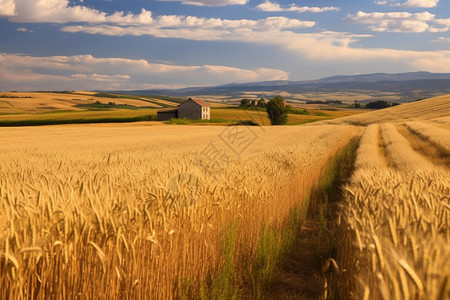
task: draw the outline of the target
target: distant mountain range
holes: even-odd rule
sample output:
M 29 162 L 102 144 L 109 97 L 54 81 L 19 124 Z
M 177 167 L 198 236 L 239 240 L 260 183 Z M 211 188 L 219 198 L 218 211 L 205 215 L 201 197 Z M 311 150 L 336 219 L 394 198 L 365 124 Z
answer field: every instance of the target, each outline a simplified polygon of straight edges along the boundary
M 119 93 L 146 95 L 190 96 L 197 95 L 220 95 L 234 97 L 241 95 L 245 92 L 277 92 L 300 93 L 323 92 L 329 93 L 336 92 L 365 92 L 369 91 L 380 92 L 392 92 L 398 94 L 405 101 L 415 100 L 418 98 L 424 98 L 438 94 L 450 94 L 450 73 L 411 72 L 407 73 L 388 74 L 384 73 L 367 74 L 346 76 L 337 76 L 329 77 L 317 80 L 299 81 L 272 81 L 254 82 L 241 84 L 233 83 L 219 86 L 205 87 L 192 87 L 180 89 L 161 89 L 130 91 L 115 91 Z

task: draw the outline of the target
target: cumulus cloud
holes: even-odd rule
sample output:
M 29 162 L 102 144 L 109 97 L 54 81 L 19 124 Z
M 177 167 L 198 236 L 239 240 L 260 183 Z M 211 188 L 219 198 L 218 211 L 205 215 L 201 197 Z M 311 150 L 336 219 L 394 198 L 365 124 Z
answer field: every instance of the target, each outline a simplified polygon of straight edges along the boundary
M 407 0 L 406 2 L 394 4 L 394 6 L 413 7 L 431 8 L 437 6 L 439 0 Z
M 153 17 L 152 12 L 144 9 L 138 14 L 119 12 L 110 14 L 80 5 L 69 5 L 69 0 L 16 0 L 10 3 L 10 0 L 6 0 L 10 5 L 15 4 L 14 14 L 9 15 L 9 20 L 13 22 L 45 22 L 61 24 L 66 24 L 71 22 L 80 23 L 80 25 L 66 26 L 61 29 L 66 32 L 82 32 L 92 34 L 100 34 L 114 36 L 133 35 L 137 36 L 148 35 L 166 38 L 180 38 L 198 40 L 221 40 L 228 36 L 245 32 L 251 32 L 256 33 L 313 27 L 316 23 L 312 21 L 305 21 L 283 17 L 273 17 L 257 20 L 251 20 L 243 19 L 233 20 L 214 18 L 202 18 L 194 16 L 164 15 Z
M 143 9 L 140 14 L 134 14 L 121 12 L 117 12 L 109 15 L 104 12 L 81 5 L 69 5 L 69 0 L 0 0 L 0 16 L 7 16 L 11 22 L 34 23 L 66 23 L 71 22 L 96 23 L 117 23 L 125 25 L 130 24 L 150 24 L 152 20 L 151 12 Z
M 398 12 L 376 12 L 368 13 L 360 11 L 355 14 L 347 16 L 344 21 L 357 24 L 370 24 L 369 29 L 375 32 L 399 32 L 403 33 L 407 32 L 414 33 L 419 33 L 428 31 L 431 32 L 440 32 L 449 30 L 447 25 L 439 23 L 435 19 L 435 15 L 425 11 L 420 13 Z M 445 26 L 434 27 L 432 23 Z
M 65 0 L 0 0 L 0 6 L 2 15 L 15 22 L 49 22 L 63 24 L 61 31 L 120 36 L 125 35 L 148 35 L 160 38 L 174 38 L 210 41 L 235 41 L 279 48 L 288 52 L 296 58 L 318 66 L 347 66 L 359 71 L 365 65 L 386 67 L 394 65 L 403 71 L 426 70 L 436 72 L 450 72 L 450 51 L 414 51 L 379 48 L 360 48 L 357 44 L 360 40 L 372 36 L 327 31 L 312 33 L 301 33 L 298 29 L 314 27 L 315 22 L 282 17 L 270 17 L 258 20 L 240 19 L 236 20 L 170 15 L 153 16 L 150 11 L 143 10 L 138 14 L 120 12 L 109 14 L 79 5 L 70 4 Z M 213 85 L 231 82 L 241 82 L 288 79 L 289 74 L 282 70 L 266 68 L 244 69 L 230 66 L 212 65 L 189 66 L 155 63 L 144 60 L 138 60 L 119 58 L 101 58 L 88 55 L 39 57 L 24 55 L 0 53 L 0 89 L 30 89 L 139 89 Z M 435 15 L 428 12 L 416 13 L 401 12 L 379 13 L 358 12 L 347 16 L 346 21 L 357 24 L 367 24 L 372 31 L 404 32 L 447 31 L 450 25 L 449 19 L 436 19 Z M 274 2 L 265 2 L 272 11 L 290 9 L 294 7 L 282 7 Z M 79 24 L 66 24 L 74 21 Z
M 13 0 L 0 0 L 0 16 L 3 16 L 10 17 L 15 15 L 15 1 Z
M 36 90 L 49 89 L 53 90 L 80 89 L 138 89 L 161 88 L 174 88 L 192 86 L 216 85 L 232 82 L 241 82 L 275 80 L 287 80 L 290 74 L 281 70 L 267 68 L 245 69 L 227 66 L 213 65 L 186 66 L 156 63 L 141 59 L 109 58 L 101 58 L 90 55 L 60 56 L 39 57 L 27 55 L 0 53 L 0 90 Z
M 448 19 L 438 19 L 434 20 L 435 23 L 440 25 L 444 28 L 446 28 L 445 32 L 446 31 L 450 28 L 450 18 L 446 18 Z
M 170 2 L 168 1 L 177 2 L 181 2 L 182 4 L 200 6 L 217 6 L 238 5 L 243 5 L 247 4 L 249 0 L 160 0 L 158 1 Z
M 258 5 L 256 7 L 257 10 L 268 12 L 294 12 L 303 13 L 307 12 L 318 13 L 328 11 L 337 11 L 340 9 L 337 7 L 332 6 L 328 7 L 313 7 L 301 6 L 301 7 L 294 4 L 291 4 L 290 6 L 282 8 L 277 2 L 272 2 L 268 0 L 265 1 L 265 2 Z
M 407 1 L 392 0 L 386 1 L 388 0 L 378 0 L 380 1 L 375 1 L 376 4 L 381 5 L 385 5 L 389 4 L 390 6 L 397 7 L 406 7 L 425 8 L 432 8 L 437 6 L 439 2 L 439 0 L 405 0 Z
M 175 38 L 195 40 L 205 40 L 209 41 L 222 40 L 240 40 L 250 34 L 262 35 L 271 32 L 278 32 L 291 29 L 308 28 L 315 26 L 315 22 L 309 21 L 304 21 L 282 17 L 270 17 L 258 20 L 248 20 L 244 19 L 238 20 L 231 20 L 212 18 L 201 18 L 190 16 L 161 16 L 153 20 L 152 25 L 144 26 L 121 26 L 116 24 L 110 25 L 106 24 L 92 25 L 81 25 L 65 26 L 61 30 L 65 32 L 77 33 L 80 32 L 92 34 L 98 34 L 115 36 L 132 35 L 136 36 L 149 35 L 160 38 Z

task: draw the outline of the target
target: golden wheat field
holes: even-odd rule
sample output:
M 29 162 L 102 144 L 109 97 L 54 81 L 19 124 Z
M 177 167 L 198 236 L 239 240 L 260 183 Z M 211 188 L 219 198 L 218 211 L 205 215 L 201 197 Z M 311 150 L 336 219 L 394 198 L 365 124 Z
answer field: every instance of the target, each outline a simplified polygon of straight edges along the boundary
M 273 128 L 164 126 L 120 125 L 103 126 L 95 125 L 43 127 L 2 128 L 0 132 L 0 216 L 0 250 L 1 256 L 0 299 L 66 299 L 70 298 L 115 299 L 170 299 L 182 297 L 181 293 L 200 293 L 203 284 L 211 286 L 210 277 L 232 261 L 243 273 L 254 258 L 262 230 L 268 226 L 281 226 L 293 207 L 304 205 L 311 187 L 319 180 L 321 165 L 359 131 L 350 126 L 292 127 Z M 232 259 L 223 254 L 223 239 L 231 234 L 236 236 L 226 245 L 231 248 Z
M 342 299 L 448 299 L 450 295 L 450 218 L 449 131 L 450 95 L 350 117 L 303 126 L 248 127 L 244 126 L 147 126 L 146 122 L 123 125 L 76 125 L 0 128 L 0 299 L 221 299 L 254 298 L 261 295 L 251 290 L 262 274 L 271 272 L 273 264 L 264 253 L 280 252 L 278 245 L 283 241 L 270 230 L 289 228 L 289 222 L 306 214 L 310 194 L 323 175 L 325 163 L 354 137 L 361 137 L 355 164 L 356 170 L 345 188 L 339 211 L 339 241 L 336 277 Z M 259 262 L 258 275 L 254 274 L 255 262 Z
M 342 231 L 340 253 L 342 268 L 346 270 L 346 274 L 342 273 L 338 277 L 343 288 L 340 296 L 346 299 L 450 299 L 450 293 L 450 160 L 450 131 L 439 126 L 432 118 L 450 114 L 450 97 L 440 97 L 424 101 L 405 105 L 385 111 L 384 118 L 381 111 L 367 114 L 367 120 L 375 123 L 366 128 L 360 142 L 356 162 L 356 170 L 349 184 L 345 187 L 344 198 L 340 212 Z M 382 118 L 396 123 L 383 123 Z M 358 116 L 354 118 L 359 122 L 363 119 Z M 431 109 L 436 104 L 436 112 Z
M 335 124 L 343 124 L 347 123 L 356 125 L 367 126 L 374 123 L 396 122 L 415 121 L 422 120 L 420 121 L 439 123 L 448 123 L 448 119 L 450 114 L 450 95 L 445 95 L 425 100 L 408 103 L 386 109 L 374 111 L 369 113 L 361 114 L 355 116 L 351 116 L 335 120 L 328 121 L 328 123 Z
M 80 105 L 92 104 L 96 101 L 103 103 L 113 102 L 118 105 L 130 105 L 138 107 L 161 108 L 165 106 L 176 106 L 177 103 L 149 97 L 126 96 L 110 94 L 101 94 L 93 92 L 77 91 L 72 92 L 12 92 L 0 93 L 0 106 L 1 114 L 12 114 L 39 113 L 53 111 L 80 111 L 84 109 L 75 106 Z

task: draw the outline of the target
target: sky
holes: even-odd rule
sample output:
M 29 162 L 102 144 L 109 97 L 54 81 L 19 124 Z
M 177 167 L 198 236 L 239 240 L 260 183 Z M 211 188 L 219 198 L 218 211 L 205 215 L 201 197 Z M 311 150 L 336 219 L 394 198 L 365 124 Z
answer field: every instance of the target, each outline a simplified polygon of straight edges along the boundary
M 41 90 L 131 90 L 204 86 L 274 80 L 311 80 L 330 76 L 375 73 L 395 73 L 419 71 L 450 73 L 450 0 L 302 0 L 67 0 L 0 0 L 0 91 L 18 90 L 22 91 Z

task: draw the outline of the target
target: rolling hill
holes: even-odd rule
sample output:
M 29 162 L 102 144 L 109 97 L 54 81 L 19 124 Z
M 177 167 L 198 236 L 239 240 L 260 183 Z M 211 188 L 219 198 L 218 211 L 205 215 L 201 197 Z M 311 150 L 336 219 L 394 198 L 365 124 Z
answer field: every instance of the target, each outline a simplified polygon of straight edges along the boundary
M 115 91 L 121 93 L 144 95 L 151 95 L 160 94 L 176 96 L 183 96 L 204 95 L 215 96 L 219 95 L 234 98 L 244 97 L 250 94 L 255 97 L 270 97 L 275 94 L 283 93 L 287 93 L 288 98 L 307 101 L 315 99 L 307 93 L 321 93 L 352 92 L 358 96 L 348 97 L 347 101 L 352 101 L 356 100 L 365 102 L 375 99 L 383 99 L 387 96 L 395 96 L 395 102 L 405 102 L 437 96 L 450 93 L 450 73 L 411 72 L 407 73 L 388 74 L 384 73 L 367 74 L 347 76 L 337 76 L 329 77 L 317 80 L 299 81 L 273 81 L 255 82 L 240 84 L 231 83 L 226 85 L 207 87 L 191 87 L 182 89 L 178 89 L 126 91 Z
M 351 116 L 328 121 L 327 123 L 334 124 L 349 124 L 366 126 L 372 124 L 377 124 L 387 122 L 392 122 L 396 123 L 409 121 L 418 120 L 439 124 L 447 124 L 450 119 L 450 95 L 441 96 L 432 98 L 403 104 L 397 106 L 356 115 Z

